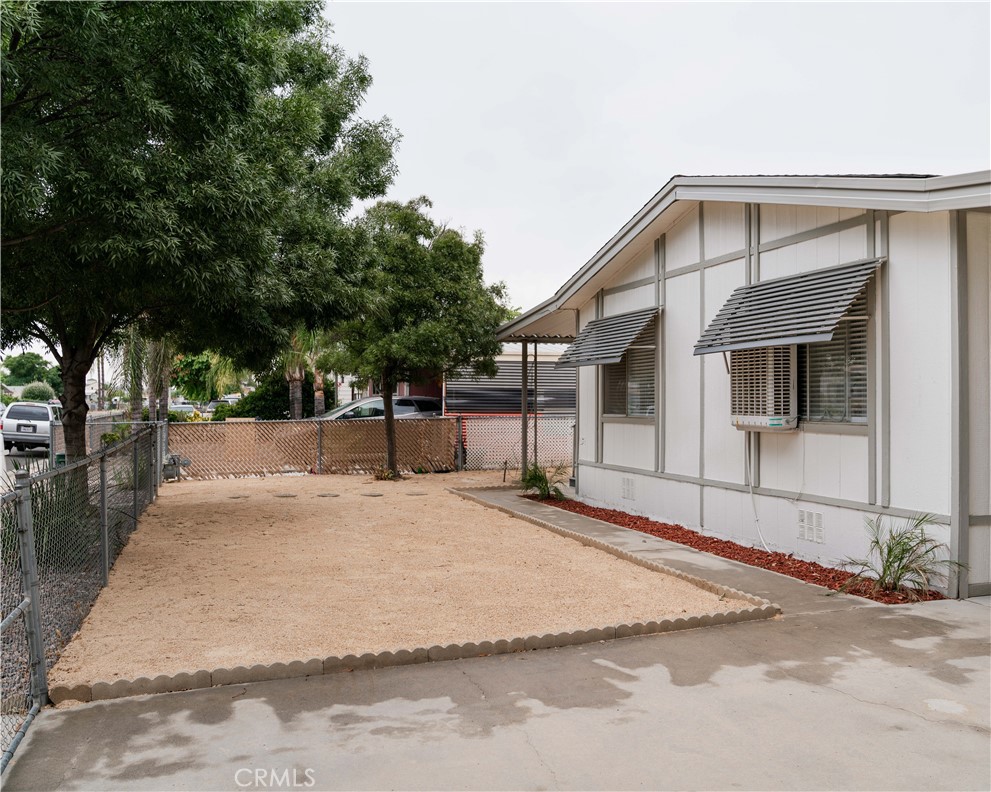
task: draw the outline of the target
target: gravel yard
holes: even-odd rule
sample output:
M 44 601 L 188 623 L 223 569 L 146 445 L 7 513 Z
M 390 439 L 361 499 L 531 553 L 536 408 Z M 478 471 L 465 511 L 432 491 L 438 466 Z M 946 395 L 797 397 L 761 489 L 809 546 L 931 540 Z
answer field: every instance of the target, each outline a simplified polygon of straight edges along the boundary
M 110 582 L 51 674 L 51 684 L 69 685 L 227 667 L 506 638 L 748 608 L 745 602 L 720 598 L 687 582 L 630 563 L 447 492 L 446 487 L 470 487 L 501 483 L 502 472 L 414 476 L 392 483 L 361 476 L 310 476 L 185 482 L 165 485 L 157 502 L 149 507 L 111 574 Z

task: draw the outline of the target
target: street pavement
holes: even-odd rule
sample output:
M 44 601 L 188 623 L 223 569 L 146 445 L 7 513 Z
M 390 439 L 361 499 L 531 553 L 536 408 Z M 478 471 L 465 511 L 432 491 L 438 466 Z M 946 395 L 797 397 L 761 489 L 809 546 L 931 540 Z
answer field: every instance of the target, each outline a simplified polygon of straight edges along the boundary
M 784 615 L 774 619 L 548 650 L 98 702 L 41 713 L 4 776 L 4 790 L 474 789 L 983 790 L 991 789 L 991 608 L 975 601 L 941 601 L 902 606 L 881 606 L 699 553 L 628 532 L 613 535 L 656 560 L 709 571 L 706 577 L 756 593 L 773 594 Z M 610 534 L 604 524 L 569 520 L 568 528 Z

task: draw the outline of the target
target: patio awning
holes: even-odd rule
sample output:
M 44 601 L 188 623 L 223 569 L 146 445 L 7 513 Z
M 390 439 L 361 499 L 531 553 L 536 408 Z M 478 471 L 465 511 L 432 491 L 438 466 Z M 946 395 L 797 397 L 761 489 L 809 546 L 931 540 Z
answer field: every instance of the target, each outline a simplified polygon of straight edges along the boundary
M 714 318 L 695 346 L 695 355 L 763 347 L 830 341 L 839 323 L 884 259 L 872 258 L 838 266 L 765 281 L 737 288 Z
M 624 354 L 638 336 L 656 316 L 659 309 L 655 307 L 642 310 L 603 318 L 590 321 L 556 362 L 558 367 L 571 366 L 602 365 L 620 362 Z

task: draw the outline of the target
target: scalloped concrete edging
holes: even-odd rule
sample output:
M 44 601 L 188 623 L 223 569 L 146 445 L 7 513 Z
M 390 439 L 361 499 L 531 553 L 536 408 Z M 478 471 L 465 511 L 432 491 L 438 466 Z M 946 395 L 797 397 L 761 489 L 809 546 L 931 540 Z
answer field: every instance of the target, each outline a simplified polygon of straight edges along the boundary
M 570 646 L 632 637 L 772 618 L 782 612 L 779 606 L 759 597 L 696 577 L 621 550 L 609 544 L 520 512 L 482 500 L 462 491 L 448 489 L 460 497 L 503 512 L 643 567 L 673 576 L 716 594 L 744 600 L 755 607 L 717 613 L 540 635 L 408 649 L 290 662 L 216 669 L 115 681 L 52 687 L 48 696 L 54 704 L 70 701 L 85 702 L 249 683 L 462 659 Z M 499 486 L 484 489 L 512 488 Z

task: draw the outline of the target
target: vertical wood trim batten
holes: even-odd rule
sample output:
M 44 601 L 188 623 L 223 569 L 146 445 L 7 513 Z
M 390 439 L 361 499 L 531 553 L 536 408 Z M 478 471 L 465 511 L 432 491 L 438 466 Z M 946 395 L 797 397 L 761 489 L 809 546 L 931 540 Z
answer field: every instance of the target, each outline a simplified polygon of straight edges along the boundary
M 595 460 L 598 463 L 602 463 L 602 445 L 603 433 L 602 410 L 603 401 L 602 390 L 603 386 L 602 369 L 601 365 L 595 365 L 595 396 L 596 400 L 595 407 L 596 430 L 595 435 L 596 439 Z M 598 319 L 602 317 L 603 311 L 603 294 L 601 290 L 596 294 L 595 313 L 595 318 Z
M 948 595 L 964 599 L 968 597 L 969 525 L 970 504 L 969 486 L 970 482 L 968 334 L 967 243 L 966 212 L 950 211 L 951 336 L 951 447 L 950 558 L 965 565 L 950 576 Z
M 705 254 L 705 234 L 704 203 L 700 202 L 698 208 L 699 238 L 699 260 L 700 264 L 698 272 L 699 282 L 699 331 L 700 337 L 705 331 Z M 704 481 L 705 473 L 705 355 L 699 355 L 700 378 L 699 399 L 699 478 Z M 699 485 L 699 526 L 704 528 L 704 485 Z
M 761 280 L 760 265 L 760 248 L 761 236 L 760 213 L 760 204 L 755 204 L 752 211 L 753 231 L 752 275 L 751 273 L 752 282 L 756 283 Z M 751 486 L 760 488 L 761 478 L 761 432 L 750 432 L 752 437 L 751 448 Z
M 868 503 L 874 505 L 877 501 L 877 407 L 878 393 L 877 389 L 876 352 L 876 289 L 873 282 L 868 285 L 868 313 L 869 319 L 867 325 L 867 391 L 868 395 L 867 412 L 868 436 Z M 876 255 L 876 220 L 874 210 L 869 210 L 867 214 L 866 233 L 866 256 L 873 259 Z
M 666 320 L 666 235 L 662 235 L 659 240 L 659 298 L 662 309 L 658 322 L 660 328 L 659 343 L 660 394 L 659 415 L 658 453 L 657 468 L 658 472 L 663 472 L 666 468 L 666 388 L 667 384 L 666 369 L 665 336 Z
M 662 339 L 662 319 L 659 314 L 655 320 L 654 400 L 655 421 L 654 444 L 654 470 L 659 472 L 661 461 L 661 440 L 662 408 L 663 402 L 662 393 L 663 383 L 661 377 Z M 661 272 L 661 239 L 659 238 L 654 241 L 653 249 L 654 257 L 654 304 L 656 309 L 661 310 L 660 292 Z
M 890 373 L 890 277 L 892 269 L 892 263 L 889 258 L 878 274 L 881 320 L 878 331 L 881 335 L 879 349 L 879 401 L 881 410 L 880 425 L 880 505 L 884 507 L 890 506 L 891 494 L 891 473 L 890 462 L 891 458 Z M 886 211 L 880 214 L 880 245 L 878 255 L 888 258 L 889 254 L 890 217 Z

